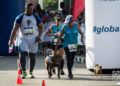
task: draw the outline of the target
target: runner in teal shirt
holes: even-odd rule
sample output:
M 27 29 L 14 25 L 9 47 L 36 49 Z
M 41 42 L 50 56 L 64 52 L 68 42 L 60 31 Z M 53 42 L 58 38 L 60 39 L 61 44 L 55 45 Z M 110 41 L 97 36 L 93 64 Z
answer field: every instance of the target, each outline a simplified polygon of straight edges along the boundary
M 82 34 L 81 35 L 81 40 L 83 43 L 83 34 L 80 28 L 80 25 L 76 23 L 75 23 L 72 15 L 68 15 L 65 20 L 66 25 L 64 26 L 59 37 L 58 41 L 56 42 L 59 42 L 63 36 L 63 46 L 65 51 L 67 62 L 68 74 L 68 78 L 71 79 L 73 78 L 72 69 L 73 65 L 76 52 L 76 46 L 78 42 L 78 38 L 77 40 L 78 36 L 78 33 Z M 55 47 L 58 48 L 58 46 Z
M 77 44 L 78 43 L 78 39 L 77 39 L 79 31 L 78 30 L 77 23 L 74 23 L 72 28 L 71 28 L 67 25 L 64 26 L 64 34 L 63 41 L 64 39 L 63 44 L 63 46 L 64 48 L 68 46 L 68 44 Z

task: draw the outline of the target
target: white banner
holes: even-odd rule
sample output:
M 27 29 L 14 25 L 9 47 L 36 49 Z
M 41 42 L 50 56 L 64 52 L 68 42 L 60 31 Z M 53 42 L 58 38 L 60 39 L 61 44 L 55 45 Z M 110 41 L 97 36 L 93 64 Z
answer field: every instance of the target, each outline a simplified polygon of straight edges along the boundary
M 95 64 L 99 64 L 102 65 L 103 69 L 113 69 L 120 68 L 120 0 L 85 0 L 85 8 L 86 26 L 86 60 L 86 65 L 87 69 L 91 69 L 95 67 L 94 66 Z

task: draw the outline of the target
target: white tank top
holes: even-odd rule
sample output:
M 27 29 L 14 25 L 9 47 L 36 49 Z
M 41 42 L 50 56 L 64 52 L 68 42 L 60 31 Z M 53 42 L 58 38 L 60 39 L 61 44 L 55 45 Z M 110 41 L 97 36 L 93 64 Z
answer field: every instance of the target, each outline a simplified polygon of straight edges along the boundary
M 34 15 L 29 16 L 25 15 L 23 17 L 19 31 L 21 35 L 19 35 L 19 37 L 26 38 L 31 38 L 32 36 L 32 38 L 37 36 L 37 31 L 38 33 L 37 28 L 37 22 L 34 16 Z

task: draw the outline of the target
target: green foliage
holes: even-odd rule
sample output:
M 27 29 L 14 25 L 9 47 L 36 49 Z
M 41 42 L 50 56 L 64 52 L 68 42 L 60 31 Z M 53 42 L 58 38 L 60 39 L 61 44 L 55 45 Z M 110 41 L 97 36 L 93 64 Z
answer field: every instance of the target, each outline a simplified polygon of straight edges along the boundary
M 58 10 L 58 0 L 43 0 L 43 6 L 45 10 Z

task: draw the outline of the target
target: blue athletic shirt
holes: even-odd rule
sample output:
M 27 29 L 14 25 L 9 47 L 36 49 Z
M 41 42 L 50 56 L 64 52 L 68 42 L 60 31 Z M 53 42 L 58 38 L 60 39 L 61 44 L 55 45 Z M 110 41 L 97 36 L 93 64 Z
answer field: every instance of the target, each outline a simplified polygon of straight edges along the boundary
M 61 25 L 57 26 L 58 25 L 54 25 L 50 28 L 52 29 L 52 34 L 59 33 L 60 33 L 62 28 Z M 55 38 L 57 37 L 52 37 Z
M 77 40 L 78 36 L 78 28 L 77 23 L 74 23 L 73 27 L 71 28 L 70 29 L 68 25 L 65 25 L 63 29 L 64 29 L 64 34 L 63 41 L 64 39 L 63 43 L 63 47 L 65 47 L 63 48 L 68 47 L 69 44 L 77 44 L 78 42 L 78 38 Z

